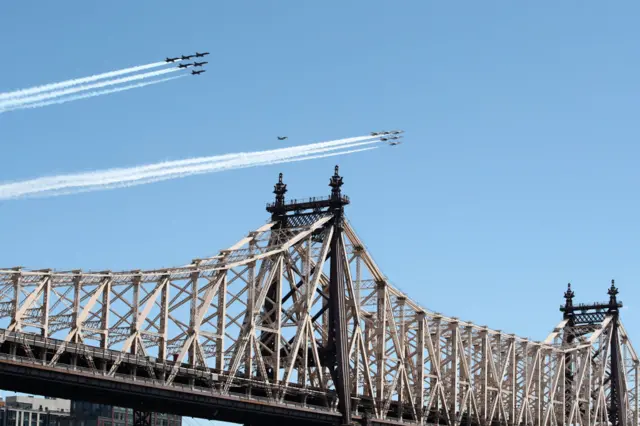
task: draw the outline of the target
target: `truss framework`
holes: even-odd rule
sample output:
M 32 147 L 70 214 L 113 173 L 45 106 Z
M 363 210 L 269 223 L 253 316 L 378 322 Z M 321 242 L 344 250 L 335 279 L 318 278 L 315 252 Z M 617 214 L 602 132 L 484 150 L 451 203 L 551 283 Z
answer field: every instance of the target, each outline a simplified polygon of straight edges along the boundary
M 265 224 L 216 256 L 197 260 L 183 267 L 145 271 L 108 272 L 0 270 L 0 328 L 12 333 L 33 333 L 65 342 L 38 362 L 52 367 L 63 361 L 67 345 L 84 344 L 121 353 L 106 366 L 105 375 L 119 375 L 129 354 L 151 359 L 148 375 L 170 387 L 183 366 L 217 373 L 208 385 L 221 394 L 241 391 L 280 404 L 293 395 L 302 403 L 323 410 L 338 410 L 336 390 L 329 367 L 327 348 L 330 298 L 344 299 L 352 413 L 398 422 L 435 423 L 451 425 L 521 425 L 525 426 L 608 425 L 612 397 L 620 399 L 624 414 L 618 423 L 624 426 L 639 426 L 638 359 L 617 313 L 606 313 L 586 331 L 565 318 L 542 343 L 430 312 L 390 285 L 346 219 L 340 232 L 337 255 L 330 250 L 336 227 L 332 215 L 318 214 L 280 228 L 275 221 Z M 329 260 L 335 255 L 343 270 L 344 294 L 330 294 Z M 611 383 L 612 356 L 623 366 L 617 374 L 619 396 Z M 162 364 L 164 373 L 158 376 L 157 364 Z M 97 368 L 87 355 L 87 364 Z

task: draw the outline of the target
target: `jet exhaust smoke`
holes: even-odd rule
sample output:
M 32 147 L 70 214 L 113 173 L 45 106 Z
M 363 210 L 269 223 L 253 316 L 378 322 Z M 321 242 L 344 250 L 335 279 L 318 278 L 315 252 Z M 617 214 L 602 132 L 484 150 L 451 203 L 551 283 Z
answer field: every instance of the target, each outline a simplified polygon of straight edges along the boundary
M 14 99 L 4 101 L 0 101 L 0 108 L 6 111 L 13 109 L 12 107 L 59 97 L 66 95 L 103 87 L 120 84 L 153 77 L 179 71 L 177 67 L 135 75 L 118 79 L 110 80 L 104 82 L 91 84 L 73 88 L 45 93 L 33 96 Z
M 108 72 L 87 77 L 74 79 L 65 81 L 38 86 L 31 88 L 2 93 L 0 93 L 0 100 L 13 99 L 59 89 L 92 82 L 104 79 L 110 78 L 159 67 L 167 64 L 163 61 L 139 66 L 131 67 L 115 71 Z
M 86 99 L 129 90 L 165 82 L 185 77 L 188 75 L 181 75 L 179 76 L 175 76 L 152 81 L 128 85 L 118 88 L 99 91 L 94 91 L 84 94 L 67 97 L 57 100 L 30 103 L 5 109 L 0 108 L 0 113 L 22 109 L 31 109 L 43 107 L 56 104 L 62 104 L 78 100 Z
M 204 170 L 185 172 L 162 176 L 154 177 L 132 182 L 119 182 L 98 187 L 78 188 L 67 190 L 59 190 L 49 191 L 45 193 L 38 193 L 26 195 L 25 197 L 39 198 L 42 197 L 52 197 L 66 195 L 73 195 L 81 193 L 123 188 L 160 182 L 162 181 L 181 178 L 200 174 L 213 173 L 229 169 L 214 168 Z M 232 168 L 234 169 L 249 168 L 254 167 L 304 161 L 308 160 L 326 158 L 341 155 L 345 155 L 372 150 L 379 148 L 377 147 L 370 147 L 366 148 L 362 148 L 318 155 L 307 155 L 259 163 L 243 164 Z M 2 195 L 0 195 L 0 200 L 2 199 Z
M 140 185 L 199 174 L 242 168 L 322 158 L 329 156 L 342 155 L 365 151 L 377 148 L 373 147 L 348 150 L 351 148 L 381 143 L 380 139 L 369 136 L 363 136 L 334 141 L 311 144 L 274 150 L 231 154 L 209 157 L 203 157 L 128 168 L 114 169 L 76 174 L 45 177 L 0 185 L 0 200 L 39 196 L 54 196 Z

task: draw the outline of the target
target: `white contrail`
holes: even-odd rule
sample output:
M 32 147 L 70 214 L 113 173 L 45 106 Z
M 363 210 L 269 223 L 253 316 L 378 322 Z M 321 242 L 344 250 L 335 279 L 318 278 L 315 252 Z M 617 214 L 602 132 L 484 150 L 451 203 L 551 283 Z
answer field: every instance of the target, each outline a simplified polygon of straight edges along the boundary
M 53 90 L 60 89 L 77 85 L 88 83 L 99 80 L 109 78 L 159 67 L 168 64 L 163 61 L 140 66 L 132 67 L 82 78 L 73 79 L 56 83 L 48 84 L 31 88 L 2 93 L 0 93 L 0 100 L 16 98 L 40 93 Z
M 21 194 L 35 191 L 39 192 L 72 188 L 108 185 L 124 182 L 133 182 L 141 180 L 183 174 L 203 172 L 216 169 L 224 169 L 247 163 L 259 163 L 276 159 L 292 158 L 297 156 L 330 151 L 343 148 L 359 146 L 366 144 L 380 143 L 379 139 L 370 142 L 350 143 L 344 143 L 339 146 L 322 146 L 322 144 L 314 144 L 282 150 L 265 151 L 252 153 L 221 156 L 214 161 L 204 163 L 171 167 L 157 168 L 150 170 L 155 165 L 147 166 L 147 170 L 139 170 L 142 168 L 121 169 L 93 172 L 75 175 L 65 175 L 48 178 L 40 178 L 22 182 L 12 183 L 0 186 L 0 200 L 3 196 L 3 192 L 10 194 Z M 225 161 L 221 161 L 222 157 L 230 157 Z
M 10 110 L 12 106 L 23 105 L 29 103 L 41 101 L 66 95 L 93 89 L 144 79 L 178 71 L 181 69 L 175 68 L 171 68 L 162 70 L 135 75 L 118 79 L 110 80 L 104 82 L 91 84 L 63 90 L 55 91 L 27 97 L 13 99 L 5 101 L 0 101 L 0 109 Z
M 8 183 L 0 186 L 0 199 L 10 199 L 39 194 L 55 192 L 70 193 L 91 191 L 111 187 L 131 186 L 196 174 L 269 164 L 275 162 L 286 162 L 308 157 L 319 158 L 325 155 L 340 155 L 340 152 L 328 154 L 325 152 L 370 144 L 381 143 L 379 139 L 364 141 L 372 137 L 358 137 L 329 142 L 312 144 L 276 150 L 248 153 L 243 153 L 163 163 L 126 169 L 115 169 L 72 175 L 67 175 L 39 178 L 20 182 Z M 319 156 L 311 156 L 319 153 L 325 153 Z M 211 160 L 203 163 L 204 158 Z
M 176 167 L 142 173 L 132 174 L 125 174 L 117 176 L 101 177 L 98 180 L 81 182 L 74 185 L 67 184 L 57 185 L 55 189 L 62 187 L 67 187 L 98 186 L 116 184 L 124 182 L 131 182 L 144 181 L 148 179 L 157 179 L 164 180 L 165 176 L 170 179 L 174 176 L 190 175 L 237 168 L 246 165 L 258 165 L 265 164 L 275 161 L 284 161 L 297 157 L 349 148 L 378 143 L 381 141 L 375 141 L 363 142 L 350 144 L 334 147 L 327 147 L 305 150 L 292 150 L 284 153 L 255 155 L 256 154 L 245 155 L 226 161 L 220 161 L 188 166 Z
M 123 86 L 118 88 L 99 91 L 95 91 L 85 94 L 66 97 L 62 99 L 40 102 L 30 103 L 13 107 L 9 107 L 6 109 L 0 109 L 0 113 L 5 112 L 22 109 L 32 109 L 57 104 L 62 104 L 73 101 L 120 92 L 143 87 L 185 77 L 188 75 L 179 75 L 181 76 L 170 77 L 152 81 Z
M 198 172 L 183 173 L 146 179 L 141 181 L 129 182 L 121 182 L 98 186 L 65 190 L 58 190 L 25 194 L 21 197 L 39 198 L 78 194 L 82 193 L 124 188 L 155 183 L 167 180 L 182 178 L 195 175 L 219 172 L 225 170 L 247 168 L 262 166 L 266 166 L 284 163 L 296 162 L 330 157 L 340 155 L 346 155 L 366 151 L 377 149 L 379 147 L 370 147 L 318 155 L 300 156 L 292 158 L 256 163 L 238 165 L 232 168 L 221 168 L 196 171 Z M 2 197 L 0 194 L 0 201 Z
M 19 189 L 28 186 L 37 186 L 41 188 L 51 187 L 51 189 L 62 185 L 73 186 L 88 184 L 92 185 L 103 180 L 116 179 L 131 179 L 149 172 L 162 172 L 168 169 L 176 169 L 185 166 L 218 162 L 240 158 L 249 158 L 276 155 L 290 155 L 324 148 L 337 147 L 372 139 L 378 142 L 379 138 L 368 136 L 361 136 L 331 141 L 271 150 L 252 152 L 246 152 L 194 158 L 183 160 L 168 161 L 142 166 L 136 166 L 128 168 L 119 168 L 75 174 L 39 178 L 18 182 L 0 185 L 0 198 L 3 190 Z

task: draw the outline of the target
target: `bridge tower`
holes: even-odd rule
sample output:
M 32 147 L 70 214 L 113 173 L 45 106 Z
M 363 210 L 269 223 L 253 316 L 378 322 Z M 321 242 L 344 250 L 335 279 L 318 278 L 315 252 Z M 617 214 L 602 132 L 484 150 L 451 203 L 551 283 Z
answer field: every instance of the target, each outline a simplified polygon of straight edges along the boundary
M 329 370 L 337 395 L 338 409 L 342 415 L 342 425 L 351 425 L 351 388 L 349 369 L 349 352 L 347 330 L 348 325 L 345 301 L 345 258 L 343 237 L 344 225 L 344 206 L 349 205 L 349 198 L 342 194 L 343 179 L 339 174 L 339 167 L 336 165 L 329 183 L 332 192 L 329 197 L 316 197 L 304 200 L 294 200 L 285 204 L 286 183 L 284 185 L 281 172 L 278 183 L 274 186 L 275 202 L 267 206 L 267 211 L 272 214 L 272 220 L 277 222 L 276 229 L 283 229 L 312 223 L 322 216 L 331 216 L 330 226 L 323 229 L 319 234 L 326 235 L 330 232 L 331 238 L 327 256 L 329 260 L 329 284 L 322 311 L 318 315 L 325 315 L 328 339 L 317 343 L 319 352 L 321 365 Z M 261 341 L 268 350 L 264 353 L 278 350 L 272 334 L 263 332 Z M 270 304 L 265 304 L 265 310 L 270 322 L 277 323 L 277 313 Z M 275 282 L 268 291 L 268 299 L 276 300 L 278 290 Z M 322 269 L 322 265 L 315 265 L 310 273 L 315 273 L 316 268 Z M 271 380 L 275 375 L 272 370 L 266 373 Z
M 565 352 L 564 360 L 565 418 L 574 419 L 574 423 L 582 423 L 577 420 L 588 415 L 592 418 L 603 421 L 609 420 L 611 426 L 627 426 L 629 403 L 625 397 L 626 393 L 625 364 L 623 357 L 625 339 L 621 339 L 619 312 L 623 305 L 616 299 L 619 292 L 613 279 L 608 290 L 609 302 L 573 305 L 575 295 L 570 283 L 564 295 L 565 304 L 559 308 L 563 315 L 561 346 L 566 349 L 579 347 L 586 342 L 591 342 L 596 346 L 586 357 L 580 355 L 580 349 Z M 591 388 L 590 392 L 583 376 L 589 367 L 593 374 L 600 375 L 602 379 L 589 384 Z M 595 405 L 590 407 L 589 401 L 596 401 Z

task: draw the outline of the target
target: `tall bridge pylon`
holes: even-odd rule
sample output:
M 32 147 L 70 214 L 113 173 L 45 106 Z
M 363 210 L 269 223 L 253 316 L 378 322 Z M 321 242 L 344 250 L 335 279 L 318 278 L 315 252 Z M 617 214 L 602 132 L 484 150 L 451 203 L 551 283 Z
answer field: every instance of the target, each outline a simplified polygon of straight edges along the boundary
M 274 188 L 275 201 L 266 205 L 270 220 L 227 249 L 180 267 L 141 271 L 100 272 L 0 269 L 0 383 L 8 389 L 36 393 L 43 388 L 61 397 L 112 399 L 115 406 L 130 404 L 138 411 L 139 424 L 145 423 L 145 412 L 160 408 L 180 414 L 231 421 L 272 421 L 284 426 L 304 422 L 310 425 L 387 424 L 432 424 L 456 426 L 639 426 L 638 359 L 621 322 L 617 288 L 612 283 L 607 304 L 576 305 L 572 288 L 566 291 L 562 320 L 545 341 L 539 342 L 429 311 L 389 283 L 343 212 L 351 200 L 342 193 L 343 180 L 337 167 L 329 180 L 330 196 L 286 201 L 287 186 L 281 174 Z

